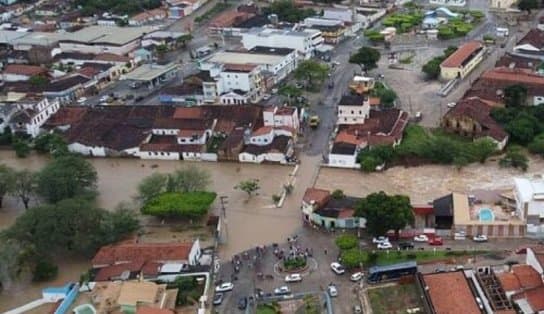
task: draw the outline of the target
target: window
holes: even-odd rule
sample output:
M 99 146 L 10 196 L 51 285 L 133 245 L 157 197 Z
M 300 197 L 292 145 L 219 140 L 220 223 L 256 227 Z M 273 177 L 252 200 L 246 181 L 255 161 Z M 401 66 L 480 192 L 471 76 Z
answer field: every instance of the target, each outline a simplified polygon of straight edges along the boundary
M 351 114 L 354 114 L 354 111 L 352 109 Z
M 362 113 L 362 111 L 360 109 L 359 112 L 360 116 Z

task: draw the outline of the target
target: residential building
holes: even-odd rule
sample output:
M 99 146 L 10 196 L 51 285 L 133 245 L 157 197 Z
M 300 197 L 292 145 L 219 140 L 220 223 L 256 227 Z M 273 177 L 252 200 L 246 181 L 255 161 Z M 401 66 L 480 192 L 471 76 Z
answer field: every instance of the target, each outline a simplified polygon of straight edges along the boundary
M 365 94 L 369 92 L 374 89 L 375 83 L 375 79 L 372 77 L 368 77 L 355 75 L 349 84 L 349 89 L 350 87 L 351 92 L 360 95 Z
M 533 237 L 541 237 L 544 233 L 544 179 L 541 177 L 536 177 L 531 179 L 525 178 L 514 178 L 514 195 L 516 202 L 516 207 L 515 214 L 522 219 L 526 220 L 527 226 L 527 235 Z
M 176 78 L 178 74 L 179 69 L 179 65 L 176 63 L 171 63 L 162 65 L 151 63 L 149 64 L 143 64 L 136 68 L 131 72 L 121 75 L 120 80 L 127 80 L 140 83 L 144 85 L 149 89 L 152 89 Z
M 486 138 L 494 142 L 501 151 L 506 145 L 508 140 L 508 136 L 507 132 L 503 130 L 502 126 L 490 116 L 492 107 L 477 97 L 472 97 L 463 99 L 447 112 L 442 119 L 442 127 L 447 131 L 455 133 L 475 139 Z
M 519 264 L 517 265 L 513 265 L 509 271 L 498 273 L 496 275 L 501 287 L 503 288 L 507 297 L 510 298 L 517 293 L 544 285 L 541 275 L 535 269 L 532 265 L 526 264 Z M 527 256 L 528 261 L 530 252 L 528 250 Z M 533 251 L 529 248 L 527 249 L 532 251 Z
M 96 26 L 89 26 L 72 33 L 67 33 L 59 42 L 59 47 L 62 52 L 68 52 L 91 53 L 95 54 L 104 53 L 111 53 L 119 55 L 125 55 L 140 47 L 142 36 L 155 30 L 151 27 L 125 27 L 123 28 L 115 26 Z
M 513 48 L 513 54 L 520 56 L 531 58 L 535 59 L 544 60 L 544 30 L 536 29 L 531 29 Z
M 284 164 L 291 162 L 294 155 L 294 143 L 292 137 L 283 135 L 275 136 L 274 134 L 272 142 L 264 145 L 258 144 L 248 144 L 239 155 L 239 162 L 246 162 L 257 163 L 268 162 L 274 162 Z
M 24 99 L 14 104 L 17 108 L 17 112 L 12 117 L 9 121 L 10 127 L 13 132 L 21 132 L 32 137 L 37 137 L 41 132 L 41 128 L 48 119 L 59 110 L 60 104 L 58 100 L 52 100 L 45 98 L 40 98 L 36 99 Z
M 185 81 L 182 85 L 169 87 L 164 88 L 160 90 L 159 99 L 160 103 L 172 103 L 190 106 L 199 105 L 204 105 L 204 98 L 202 84 L 203 83 L 197 84 Z
M 249 19 L 254 16 L 254 14 L 236 10 L 227 10 L 214 17 L 210 23 L 209 22 L 208 31 L 209 35 L 213 36 L 214 35 L 221 35 L 225 29 L 231 29 L 234 24 L 245 22 Z
M 129 18 L 128 22 L 130 26 L 140 26 L 151 23 L 155 22 L 159 22 L 167 18 L 168 14 L 167 10 L 163 8 L 155 8 L 157 9 L 147 10 L 137 14 Z
M 496 62 L 495 67 L 498 68 L 522 69 L 534 72 L 538 72 L 538 67 L 540 63 L 539 61 L 534 59 L 515 55 L 508 53 L 504 55 Z
M 262 77 L 262 69 L 261 65 L 248 63 L 244 64 L 227 63 L 221 64 L 217 63 L 209 64 L 201 64 L 201 69 L 209 69 L 209 75 L 211 79 L 211 84 L 205 84 L 209 82 L 204 82 L 203 85 L 205 100 L 209 102 L 215 102 L 220 101 L 220 97 L 225 94 L 235 91 L 237 95 L 230 94 L 229 97 L 224 97 L 223 100 L 226 101 L 239 100 L 243 103 L 249 102 L 254 103 L 258 102 L 262 97 L 265 90 L 264 81 Z
M 432 273 L 423 275 L 418 272 L 417 279 L 418 284 L 423 292 L 426 312 L 431 313 L 456 313 L 477 314 L 481 313 L 480 307 L 477 301 L 485 296 L 479 296 L 478 292 L 471 288 L 472 284 L 467 278 L 462 270 L 457 271 Z
M 142 47 L 154 46 L 158 46 L 163 45 L 169 48 L 176 48 L 183 44 L 185 38 L 191 34 L 187 33 L 181 32 L 161 31 L 156 31 L 145 35 L 142 40 Z
M 459 193 L 451 193 L 433 201 L 434 215 L 434 227 L 444 235 L 453 235 L 456 233 L 464 233 L 466 236 L 485 235 L 489 237 L 506 238 L 517 238 L 526 236 L 526 224 L 524 218 L 514 214 L 507 208 L 488 203 L 482 200 L 477 200 L 465 194 Z
M 315 53 L 316 48 L 320 46 L 324 41 L 321 32 L 317 30 L 307 29 L 300 31 L 283 30 L 255 27 L 257 28 L 252 28 L 242 34 L 242 45 L 247 49 L 251 49 L 257 46 L 285 48 L 295 49 L 304 59 L 310 59 Z
M 483 97 L 493 99 L 491 94 L 495 93 L 495 100 L 503 104 L 504 89 L 510 86 L 518 84 L 527 88 L 527 98 L 526 100 L 528 105 L 539 105 L 544 104 L 544 78 L 543 76 L 526 69 L 521 69 L 499 67 L 484 72 L 472 88 L 474 90 L 487 92 L 487 94 Z
M 277 128 L 282 127 L 287 127 L 291 128 L 296 132 L 298 132 L 300 125 L 300 120 L 298 115 L 298 111 L 296 107 L 290 107 L 286 106 L 282 107 L 274 106 L 264 108 L 263 112 L 263 116 L 264 126 L 275 127 Z
M 318 226 L 327 229 L 334 229 L 338 228 L 343 229 L 366 228 L 366 218 L 355 216 L 355 210 L 361 198 L 352 197 L 343 195 L 337 198 L 333 197 L 329 191 L 315 188 L 308 188 L 305 192 L 302 202 L 302 213 L 304 222 Z
M 323 9 L 323 18 L 326 19 L 335 20 L 339 20 L 345 23 L 353 23 L 354 21 L 354 15 L 351 9 L 349 8 L 344 9 L 342 8 L 332 8 L 328 7 Z
M 369 109 L 367 118 L 362 110 L 360 115 L 357 106 L 347 106 L 355 108 L 352 115 L 351 108 L 348 114 L 356 117 L 350 119 L 359 119 L 363 123 L 352 124 L 350 123 L 338 125 L 335 138 L 328 156 L 328 165 L 332 167 L 353 168 L 359 168 L 360 166 L 357 162 L 357 156 L 360 150 L 365 148 L 370 149 L 375 146 L 380 145 L 388 145 L 395 146 L 401 143 L 404 130 L 408 122 L 408 114 L 398 109 L 393 109 L 379 110 Z M 365 98 L 363 96 L 349 96 L 358 103 Z M 341 107 L 344 112 L 346 107 L 339 106 L 339 116 Z M 351 102 L 346 104 L 353 104 Z
M 277 84 L 289 74 L 297 68 L 297 54 L 294 49 L 286 48 L 278 48 L 270 47 L 256 46 L 246 51 L 232 51 L 218 52 L 199 61 L 199 66 L 201 70 L 211 70 L 225 64 L 246 65 L 250 64 L 259 65 L 261 70 L 271 73 L 273 80 L 273 84 Z
M 57 80 L 52 81 L 44 87 L 42 92 L 43 96 L 50 98 L 58 99 L 61 104 L 69 104 L 73 102 L 82 95 L 83 95 L 86 89 L 86 84 L 91 83 L 92 87 L 92 80 L 82 75 L 76 74 L 67 77 L 63 77 Z
M 544 278 L 544 247 L 540 245 L 540 246 L 527 247 L 526 258 L 526 264 L 530 265 L 541 277 L 542 278 Z
M 175 305 L 178 289 L 167 289 L 167 284 L 159 284 L 147 281 L 127 281 L 123 282 L 100 282 L 95 285 L 91 293 L 91 299 L 94 307 L 97 313 L 110 313 L 117 311 L 123 314 L 131 314 L 140 313 L 140 307 L 151 307 L 161 309 L 175 309 Z
M 489 0 L 489 7 L 493 9 L 501 9 L 505 10 L 510 8 L 517 2 L 514 0 Z
M 31 77 L 36 76 L 43 76 L 45 79 L 48 75 L 48 70 L 43 67 L 30 65 L 20 64 L 7 64 L 2 72 L 2 80 L 6 82 L 28 81 Z
M 485 48 L 480 42 L 474 41 L 470 41 L 461 46 L 440 64 L 440 77 L 445 80 L 460 79 L 464 78 L 467 75 L 482 61 L 485 53 Z
M 370 114 L 370 104 L 368 96 L 358 95 L 343 95 L 338 105 L 338 115 L 337 124 L 363 124 Z

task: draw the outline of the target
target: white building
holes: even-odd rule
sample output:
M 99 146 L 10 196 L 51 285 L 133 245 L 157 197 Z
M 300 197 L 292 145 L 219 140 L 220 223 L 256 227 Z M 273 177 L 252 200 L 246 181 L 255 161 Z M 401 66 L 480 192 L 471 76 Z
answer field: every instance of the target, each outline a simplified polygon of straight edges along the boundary
M 216 53 L 200 61 L 199 66 L 201 70 L 209 70 L 215 67 L 226 64 L 245 65 L 249 64 L 260 65 L 262 70 L 269 72 L 273 75 L 273 83 L 276 84 L 282 80 L 289 74 L 296 69 L 297 63 L 297 54 L 296 50 L 288 48 L 278 48 L 270 47 L 256 46 L 247 51 L 228 51 Z
M 356 168 L 356 169 L 360 168 L 360 164 L 356 162 L 359 150 L 358 145 L 351 143 L 339 142 L 333 144 L 330 151 L 328 155 L 328 164 L 330 167 L 347 168 L 352 169 Z
M 14 114 L 10 122 L 10 126 L 14 132 L 22 132 L 36 138 L 40 133 L 40 128 L 47 120 L 51 116 L 59 110 L 60 104 L 58 100 L 51 100 L 44 98 L 38 101 L 23 101 L 18 104 L 17 105 L 19 111 Z
M 94 25 L 82 29 L 72 33 L 65 34 L 64 38 L 59 41 L 59 47 L 64 52 L 74 52 L 100 54 L 101 53 L 113 53 L 119 55 L 125 55 L 136 49 L 140 46 L 141 39 L 144 35 L 153 31 L 153 27 L 128 27 L 104 26 Z
M 247 63 L 243 64 L 224 63 L 226 64 L 208 62 L 208 63 L 200 63 L 201 69 L 208 71 L 212 81 L 206 80 L 203 84 L 204 97 L 206 102 L 222 102 L 229 105 L 229 101 L 241 101 L 242 104 L 246 99 L 253 103 L 258 102 L 262 97 L 265 91 L 265 82 L 261 75 L 262 69 L 261 65 Z M 235 104 L 235 102 L 230 102 L 230 104 Z M 234 91 L 236 95 L 232 94 Z
M 364 96 L 356 95 L 343 95 L 338 106 L 338 115 L 337 124 L 363 124 L 369 116 L 370 112 L 370 105 L 369 98 Z
M 282 30 L 263 28 L 252 28 L 247 32 L 242 34 L 242 39 L 241 41 L 245 49 L 251 49 L 257 46 L 288 48 L 295 49 L 304 59 L 308 59 L 312 57 L 317 47 L 319 47 L 324 41 L 320 30 L 308 29 L 301 31 Z
M 527 234 L 529 237 L 540 236 L 544 235 L 544 179 L 541 177 L 529 179 L 525 178 L 514 178 L 515 187 L 514 188 L 514 194 L 516 201 L 516 209 L 515 214 L 520 218 L 525 220 L 527 225 Z
M 287 127 L 291 128 L 295 131 L 298 132 L 300 126 L 300 122 L 298 114 L 298 110 L 294 107 L 279 107 L 275 106 L 263 109 L 263 118 L 265 126 L 276 127 Z

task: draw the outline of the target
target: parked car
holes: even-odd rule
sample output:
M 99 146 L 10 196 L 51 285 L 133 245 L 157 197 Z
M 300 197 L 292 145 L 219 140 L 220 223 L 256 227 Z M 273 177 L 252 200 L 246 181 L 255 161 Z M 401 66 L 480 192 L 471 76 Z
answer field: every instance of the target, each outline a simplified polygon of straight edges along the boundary
M 336 286 L 334 284 L 330 284 L 327 289 L 328 293 L 330 297 L 335 297 L 339 294 L 338 293 Z
M 389 238 L 385 236 L 380 236 L 378 237 L 374 237 L 372 241 L 373 243 L 377 244 L 387 242 L 389 242 Z
M 412 249 L 414 248 L 414 244 L 411 242 L 402 242 L 398 244 L 399 249 L 402 250 L 407 250 Z
M 301 83 L 299 82 L 298 82 L 296 82 L 295 87 L 301 89 L 305 86 Z
M 413 240 L 416 242 L 428 242 L 429 240 L 429 239 L 425 234 L 422 234 L 414 236 Z
M 350 278 L 350 280 L 356 282 L 362 279 L 364 275 L 362 272 L 357 272 L 353 274 L 352 274 Z
M 345 273 L 345 269 L 341 264 L 337 262 L 334 262 L 330 264 L 330 266 L 333 272 L 334 272 L 338 275 L 341 275 Z
M 486 242 L 488 241 L 488 237 L 485 235 L 477 234 L 479 235 L 474 236 L 473 239 L 474 242 Z
M 360 305 L 357 305 L 353 306 L 353 312 L 354 314 L 358 314 L 362 313 L 362 310 Z
M 452 108 L 453 108 L 457 105 L 456 104 L 455 102 L 451 102 L 447 104 L 447 107 Z
M 80 104 L 86 103 L 84 102 L 88 99 L 86 97 L 82 97 L 78 99 L 77 98 L 77 103 Z
M 222 303 L 224 296 L 224 294 L 219 292 L 214 295 L 213 301 L 213 305 L 220 305 Z
M 243 297 L 239 299 L 238 304 L 238 308 L 241 310 L 245 310 L 247 307 L 248 301 L 247 297 Z
M 283 295 L 290 294 L 291 292 L 289 287 L 287 286 L 281 286 L 281 287 L 274 289 L 274 294 L 277 295 Z
M 273 94 L 277 94 L 278 92 L 278 88 L 272 88 L 271 93 Z
M 440 237 L 435 237 L 431 239 L 429 239 L 428 244 L 434 246 L 439 246 L 443 245 L 443 239 Z
M 131 88 L 133 89 L 137 89 L 141 86 L 140 83 L 136 82 L 132 82 L 130 85 Z
M 392 244 L 389 242 L 382 242 L 377 244 L 377 248 L 381 250 L 389 249 L 393 248 Z
M 110 97 L 108 95 L 104 95 L 100 97 L 99 102 L 107 102 Z
M 302 276 L 300 274 L 296 273 L 292 274 L 290 274 L 285 277 L 285 282 L 298 282 L 302 281 Z
M 269 94 L 263 94 L 263 100 L 267 100 L 271 98 L 271 95 Z
M 218 292 L 224 292 L 233 290 L 234 285 L 230 282 L 226 282 L 221 284 L 217 286 L 216 285 L 215 291 Z

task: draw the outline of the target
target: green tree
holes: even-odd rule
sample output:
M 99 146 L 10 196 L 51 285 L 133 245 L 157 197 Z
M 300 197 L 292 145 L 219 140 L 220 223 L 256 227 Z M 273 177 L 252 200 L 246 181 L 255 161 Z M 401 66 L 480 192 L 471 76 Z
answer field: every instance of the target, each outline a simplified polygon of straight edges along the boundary
M 361 200 L 356 209 L 356 216 L 363 217 L 366 219 L 367 230 L 371 235 L 378 236 L 384 235 L 388 230 L 394 230 L 396 233 L 407 225 L 413 222 L 412 208 L 410 204 L 410 200 L 408 196 L 400 195 L 396 195 L 390 196 L 382 191 L 378 193 L 373 193 Z
M 379 165 L 383 163 L 381 160 L 373 156 L 362 156 L 360 160 L 361 170 L 364 172 L 374 172 Z
M 331 193 L 331 197 L 334 199 L 341 199 L 345 197 L 344 192 L 342 190 L 338 189 L 335 190 Z
M 9 193 L 14 196 L 18 198 L 23 204 L 26 210 L 28 209 L 30 200 L 35 196 L 36 188 L 36 174 L 29 170 L 25 169 L 24 170 L 16 171 L 14 173 L 15 179 Z
M 5 165 L 1 164 L 0 165 L 0 208 L 2 208 L 3 200 L 3 199 L 7 193 L 8 194 L 12 189 L 15 181 L 15 173 L 13 169 Z
M 54 203 L 66 199 L 84 195 L 94 197 L 96 190 L 97 173 L 93 166 L 87 161 L 79 156 L 71 155 L 66 155 L 55 159 L 42 169 L 39 173 L 37 179 L 37 190 L 38 194 L 48 201 Z
M 156 197 L 165 191 L 166 187 L 166 183 L 168 179 L 167 175 L 159 173 L 154 173 L 149 176 L 145 177 L 139 184 L 137 188 L 138 192 L 138 198 L 143 204 L 150 200 Z
M 351 269 L 355 268 L 360 267 L 361 264 L 365 262 L 365 256 L 363 252 L 360 250 L 355 248 L 353 249 L 345 250 L 341 252 L 341 255 L 342 263 L 346 268 Z
M 36 151 L 40 153 L 50 153 L 56 156 L 64 155 L 68 153 L 68 149 L 66 144 L 64 140 L 63 140 L 61 136 L 55 133 L 43 133 L 36 137 L 33 142 L 33 146 Z
M 442 58 L 434 58 L 430 60 L 430 61 L 423 65 L 422 70 L 423 73 L 425 73 L 427 79 L 434 80 L 438 78 L 440 74 L 440 65 L 443 60 Z
M 499 160 L 499 165 L 502 167 L 507 167 L 518 168 L 525 172 L 528 168 L 528 160 L 527 158 L 519 148 L 513 147 L 507 151 L 507 152 L 504 157 Z
M 42 87 L 48 84 L 49 82 L 49 81 L 45 76 L 39 75 L 34 75 L 29 78 L 29 82 L 32 86 L 37 87 Z
M 167 192 L 184 192 L 205 191 L 211 182 L 210 175 L 206 170 L 201 169 L 194 166 L 190 166 L 180 169 L 176 170 L 174 173 L 169 175 L 169 181 L 167 185 Z
M 520 0 L 517 5 L 519 10 L 523 11 L 527 11 L 530 14 L 532 10 L 537 9 L 539 6 L 539 4 L 537 0 Z
M 186 218 L 190 219 L 202 217 L 206 213 L 216 197 L 216 194 L 212 192 L 188 192 L 184 193 L 174 192 L 166 192 L 148 201 L 141 209 L 142 214 L 156 216 L 162 218 Z
M 525 106 L 527 101 L 527 87 L 519 84 L 515 84 L 507 87 L 504 90 L 504 99 L 506 107 L 518 107 Z
M 328 66 L 325 65 L 313 60 L 306 60 L 301 62 L 300 62 L 294 73 L 295 78 L 299 80 L 305 80 L 307 83 L 306 87 L 310 88 L 313 87 L 315 83 L 323 81 L 327 76 L 328 70 Z
M 0 237 L 0 285 L 3 290 L 9 290 L 21 275 L 31 272 L 32 270 L 36 255 L 33 246 L 28 244 L 24 244 L 19 241 L 5 237 Z
M 278 94 L 282 95 L 282 96 L 286 97 L 289 104 L 290 106 L 292 103 L 292 99 L 293 99 L 302 95 L 302 91 L 298 88 L 292 85 L 282 85 L 278 90 Z
M 181 36 L 177 39 L 176 38 L 176 42 L 179 43 L 184 47 L 186 46 L 187 42 L 191 41 L 193 38 L 194 37 L 190 34 L 186 34 Z
M 27 141 L 18 137 L 15 137 L 12 144 L 12 147 L 15 151 L 17 157 L 20 158 L 24 158 L 28 156 L 31 151 L 31 149 Z
M 513 140 L 517 142 L 522 144 L 526 144 L 532 141 L 534 137 L 538 132 L 539 124 L 538 120 L 533 116 L 527 113 L 523 112 L 519 114 L 514 119 L 507 124 L 505 129 L 510 135 Z
M 282 0 L 278 1 L 275 1 L 270 4 L 270 6 L 263 8 L 263 15 L 277 14 L 279 20 L 292 23 L 297 23 L 306 18 L 306 17 L 315 16 L 316 12 L 312 9 L 301 9 L 296 6 L 295 2 L 288 0 Z
M 544 157 L 544 134 L 541 133 L 535 137 L 531 143 L 529 143 L 528 148 L 531 153 L 540 155 L 540 156 Z M 1 170 L 0 172 L 0 177 L 1 175 Z M 0 179 L 1 181 L 1 176 Z
M 474 141 L 472 145 L 471 144 L 472 149 L 472 153 L 475 158 L 481 163 L 484 164 L 487 159 L 497 151 L 497 145 L 491 140 L 486 138 L 482 138 Z
M 251 179 L 247 180 L 243 180 L 233 188 L 238 189 L 247 193 L 249 197 L 251 197 L 253 193 L 257 192 L 260 188 L 259 181 L 258 179 Z
M 349 59 L 349 63 L 356 64 L 360 66 L 363 71 L 368 71 L 377 67 L 377 63 L 381 56 L 379 51 L 373 48 L 369 47 L 361 47 L 355 54 L 351 55 Z
M 359 242 L 356 236 L 351 234 L 344 234 L 339 236 L 338 236 L 335 241 L 336 245 L 342 250 L 347 250 L 349 249 L 356 248 Z
M 156 46 L 155 50 L 159 58 L 161 58 L 165 55 L 168 50 L 168 47 L 165 45 L 163 44 Z
M 34 269 L 33 274 L 33 279 L 31 279 L 35 282 L 42 282 L 51 280 L 55 278 L 58 274 L 58 266 L 49 261 L 45 259 L 42 259 L 37 262 Z
M 387 88 L 383 88 L 378 94 L 380 99 L 381 105 L 387 108 L 393 107 L 394 103 L 394 102 L 397 98 L 397 94 L 392 90 Z

